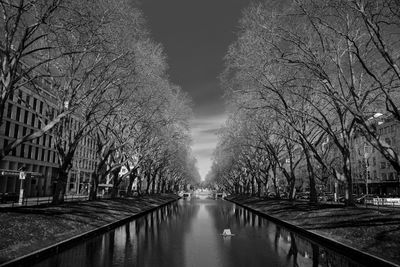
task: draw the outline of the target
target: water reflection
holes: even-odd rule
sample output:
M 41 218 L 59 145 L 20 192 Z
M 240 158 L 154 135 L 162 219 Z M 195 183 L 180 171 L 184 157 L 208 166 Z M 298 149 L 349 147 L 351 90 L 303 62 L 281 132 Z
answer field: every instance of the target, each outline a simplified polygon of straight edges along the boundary
M 200 199 L 192 198 L 180 201 L 159 209 L 143 217 L 100 236 L 96 237 L 46 260 L 35 266 L 127 266 L 263 266 L 360 266 L 355 262 L 283 228 L 244 209 L 222 200 Z M 228 228 L 236 235 L 231 237 L 221 237 L 222 230 Z

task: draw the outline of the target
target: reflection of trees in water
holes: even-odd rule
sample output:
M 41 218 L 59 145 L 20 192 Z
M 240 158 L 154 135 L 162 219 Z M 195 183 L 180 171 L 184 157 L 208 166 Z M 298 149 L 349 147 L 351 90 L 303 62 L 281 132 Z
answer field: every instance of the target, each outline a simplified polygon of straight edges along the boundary
M 256 215 L 256 214 L 246 209 L 236 206 L 234 209 L 232 218 L 235 222 L 229 224 L 244 227 L 248 226 L 255 227 L 262 227 L 266 229 L 275 229 L 274 233 L 270 236 L 274 251 L 277 255 L 281 254 L 279 250 L 284 249 L 285 253 L 287 259 L 293 259 L 293 266 L 299 266 L 306 262 L 309 264 L 311 259 L 313 267 L 322 266 L 336 266 L 341 267 L 356 266 L 354 267 L 362 266 L 342 255 L 326 249 L 313 242 L 312 242 L 293 232 L 288 231 L 284 228 Z M 220 214 L 224 214 L 228 213 L 223 210 Z M 299 261 L 299 257 L 303 258 L 303 260 Z M 276 227 L 271 228 L 272 224 Z M 222 209 L 227 209 L 227 207 L 223 207 Z
M 182 265 L 184 253 L 174 253 L 171 256 L 171 246 L 175 250 L 183 249 L 184 242 L 183 241 L 185 232 L 190 231 L 191 220 L 196 217 L 197 214 L 200 207 L 199 205 L 190 205 L 190 203 L 181 201 L 180 204 L 176 202 L 161 208 L 149 214 L 142 218 L 137 219 L 135 223 L 136 229 L 136 233 L 137 245 L 135 254 L 138 256 L 137 266 L 145 265 L 150 266 L 178 266 Z
M 234 228 L 240 226 L 240 219 L 242 215 L 242 209 L 236 207 L 231 204 L 224 201 L 218 200 L 205 205 L 207 211 L 213 219 L 213 221 L 215 228 L 221 231 L 226 228 Z
M 312 257 L 313 265 L 311 266 L 315 267 L 318 267 L 319 265 L 319 261 L 320 253 L 319 246 L 314 243 L 311 244 L 312 248 Z
M 287 254 L 287 259 L 293 259 L 293 266 L 297 266 L 302 265 L 303 261 L 299 261 L 299 256 L 306 259 L 310 258 L 313 267 L 321 266 L 350 267 L 348 266 L 357 267 L 363 266 L 346 257 L 342 255 L 330 250 L 320 246 L 317 244 L 308 240 L 293 232 L 291 232 L 280 226 L 276 225 L 275 231 L 274 244 L 275 253 L 279 253 L 279 249 L 283 248 L 280 242 L 283 242 L 290 245 Z
M 190 227 L 200 208 L 197 203 L 182 202 L 163 207 L 125 226 L 122 232 L 125 242 L 124 253 L 116 253 L 115 246 L 118 239 L 113 231 L 104 236 L 101 242 L 88 243 L 86 249 L 88 266 L 109 266 L 115 263 L 115 257 L 125 257 L 118 262 L 125 265 L 180 266 L 184 264 L 184 240 L 186 232 L 191 231 Z M 341 255 L 326 249 L 284 228 L 258 216 L 248 210 L 221 203 L 204 204 L 206 209 L 213 219 L 216 229 L 233 228 L 233 232 L 240 231 L 234 227 L 246 227 L 272 229 L 267 231 L 271 245 L 271 250 L 275 252 L 278 258 L 280 253 L 283 258 L 293 262 L 293 266 L 314 266 L 337 266 L 341 267 L 354 266 L 360 266 Z M 230 241 L 224 239 L 226 247 L 232 250 Z M 241 261 L 237 258 L 233 260 L 228 258 L 227 262 Z M 172 249 L 182 253 L 171 253 Z M 117 235 L 122 234 L 117 231 Z M 241 244 L 234 245 L 239 247 Z
M 320 250 L 320 263 L 319 261 L 320 266 L 324 266 L 353 267 L 360 267 L 364 266 L 354 261 L 335 252 L 321 247 Z
M 238 226 L 250 226 L 254 227 L 259 226 L 257 227 L 262 227 L 264 223 L 264 219 L 260 217 L 256 214 L 246 209 L 239 207 L 235 206 L 233 214 Z
M 297 261 L 298 249 L 296 243 L 296 239 L 293 233 L 291 231 L 290 234 L 290 247 L 289 251 L 287 255 L 287 259 L 289 260 L 293 255 L 293 265 L 294 267 L 298 267 L 299 266 Z
M 274 248 L 277 253 L 278 253 L 279 244 L 279 240 L 281 236 L 281 227 L 277 225 L 276 224 L 276 228 L 274 242 Z

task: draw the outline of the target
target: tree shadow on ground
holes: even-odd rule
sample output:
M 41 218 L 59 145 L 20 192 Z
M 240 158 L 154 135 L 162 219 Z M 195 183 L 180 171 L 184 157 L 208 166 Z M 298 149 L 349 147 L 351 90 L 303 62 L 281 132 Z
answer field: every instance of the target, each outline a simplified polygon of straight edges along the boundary
M 93 201 L 69 202 L 58 205 L 47 205 L 23 207 L 6 208 L 0 209 L 4 212 L 8 212 L 12 214 L 29 215 L 38 215 L 48 217 L 49 220 L 54 221 L 58 219 L 65 221 L 72 221 L 75 223 L 80 223 L 97 227 L 116 221 L 160 205 L 171 197 L 159 197 L 155 199 L 147 196 L 143 197 L 128 199 L 118 199 Z

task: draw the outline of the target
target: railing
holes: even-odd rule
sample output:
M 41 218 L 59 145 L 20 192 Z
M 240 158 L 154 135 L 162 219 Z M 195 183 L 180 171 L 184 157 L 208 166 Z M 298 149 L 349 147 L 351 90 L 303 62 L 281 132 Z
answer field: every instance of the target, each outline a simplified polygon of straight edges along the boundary
M 400 198 L 372 198 L 374 199 L 369 199 L 364 202 L 367 204 L 378 206 L 385 206 L 400 207 Z
M 24 198 L 21 205 L 17 202 L 9 202 L 1 204 L 0 203 L 0 207 L 29 206 L 34 206 L 44 204 L 50 204 L 52 201 L 53 197 L 51 196 L 47 196 L 43 197 L 32 197 Z M 64 197 L 64 201 L 67 202 L 80 201 L 84 201 L 89 199 L 89 195 L 65 195 Z M 102 196 L 98 196 L 98 198 L 102 198 Z

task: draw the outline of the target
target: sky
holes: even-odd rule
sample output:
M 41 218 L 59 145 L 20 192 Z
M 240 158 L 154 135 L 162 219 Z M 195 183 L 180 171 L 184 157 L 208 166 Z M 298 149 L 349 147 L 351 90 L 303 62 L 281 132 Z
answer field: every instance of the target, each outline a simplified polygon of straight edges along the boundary
M 218 76 L 223 70 L 223 58 L 227 51 L 229 44 L 233 42 L 241 14 L 241 10 L 249 4 L 250 0 L 141 0 L 141 6 L 154 39 L 163 45 L 168 58 L 169 74 L 172 82 L 182 87 L 184 91 L 188 93 L 193 102 L 194 118 L 191 123 L 193 143 L 192 148 L 200 174 L 203 179 L 210 169 L 212 162 L 212 154 L 217 142 L 216 132 L 223 124 L 227 116 L 225 112 L 223 97 L 223 91 L 219 84 Z

